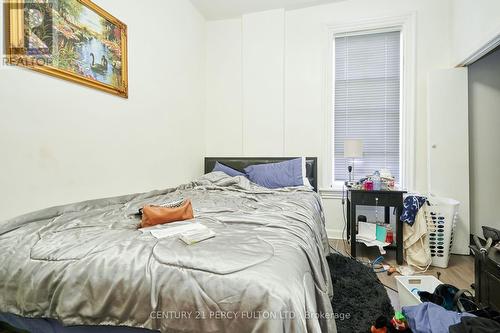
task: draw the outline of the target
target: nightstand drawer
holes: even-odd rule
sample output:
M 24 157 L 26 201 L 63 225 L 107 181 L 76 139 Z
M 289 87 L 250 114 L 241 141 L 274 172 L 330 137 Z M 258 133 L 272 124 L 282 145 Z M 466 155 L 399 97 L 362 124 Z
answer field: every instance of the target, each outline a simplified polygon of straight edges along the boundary
M 376 205 L 381 206 L 397 207 L 403 205 L 402 196 L 400 192 L 378 191 L 349 191 L 349 200 L 356 202 L 357 205 L 376 206 Z

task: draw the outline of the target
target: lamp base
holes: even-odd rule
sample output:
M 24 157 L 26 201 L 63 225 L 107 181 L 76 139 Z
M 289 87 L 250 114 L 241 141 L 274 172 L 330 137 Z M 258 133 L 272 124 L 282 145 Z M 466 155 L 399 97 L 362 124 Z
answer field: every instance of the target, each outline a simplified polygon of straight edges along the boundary
M 357 182 L 353 181 L 346 181 L 345 184 L 346 187 L 349 188 L 350 188 L 357 184 Z

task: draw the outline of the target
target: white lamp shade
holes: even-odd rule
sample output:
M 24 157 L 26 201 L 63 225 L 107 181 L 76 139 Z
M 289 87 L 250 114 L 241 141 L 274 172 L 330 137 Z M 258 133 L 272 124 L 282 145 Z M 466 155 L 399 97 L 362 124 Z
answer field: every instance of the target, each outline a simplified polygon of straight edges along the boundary
M 358 139 L 349 139 L 344 141 L 344 157 L 347 158 L 359 158 L 363 157 L 363 141 Z

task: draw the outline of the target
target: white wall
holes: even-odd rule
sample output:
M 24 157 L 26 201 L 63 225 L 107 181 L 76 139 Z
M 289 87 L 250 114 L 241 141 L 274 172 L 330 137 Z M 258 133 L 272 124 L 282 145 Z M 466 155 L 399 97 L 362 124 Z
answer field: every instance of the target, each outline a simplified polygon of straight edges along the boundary
M 496 0 L 452 0 L 452 29 L 453 65 L 459 64 L 481 48 L 489 41 L 496 36 L 500 35 L 500 1 Z
M 500 162 L 500 151 L 497 146 L 500 140 L 500 86 L 500 49 L 495 52 L 469 66 L 469 126 L 470 156 L 471 233 L 483 236 L 481 226 L 488 226 L 500 229 L 500 218 L 497 213 L 497 208 L 500 197 L 500 176 L 498 169 Z
M 241 19 L 234 20 L 216 21 L 207 24 L 207 37 L 206 96 L 206 109 L 211 110 L 206 117 L 206 141 L 205 139 L 207 156 L 235 156 L 243 150 L 242 76 L 242 60 Z
M 123 99 L 92 89 L 19 68 L 0 68 L 0 220 L 33 210 L 59 204 L 168 187 L 187 181 L 200 174 L 202 170 L 205 94 L 205 20 L 187 0 L 150 0 L 145 7 L 143 2 L 131 0 L 98 0 L 97 3 L 128 24 L 129 42 L 129 99 Z M 2 23 L 0 34 L 4 35 Z
M 243 96 L 243 154 L 250 156 L 280 156 L 283 151 L 283 140 L 284 66 L 284 29 L 285 13 L 283 9 L 269 11 L 245 15 L 242 19 L 242 46 Z
M 229 66 L 233 72 L 243 73 L 242 83 L 249 81 L 244 75 L 251 75 L 252 83 L 256 78 L 252 70 L 257 70 L 263 87 L 269 92 L 262 95 L 252 94 L 259 89 L 257 85 L 246 86 L 239 84 L 239 78 L 223 82 L 220 77 L 228 74 L 207 74 L 207 86 L 208 94 L 215 92 L 219 99 L 207 104 L 207 118 L 217 117 L 224 122 L 224 128 L 238 127 L 244 130 L 243 143 L 226 131 L 207 131 L 206 140 L 207 154 L 212 155 L 263 155 L 267 153 L 289 156 L 318 156 L 320 163 L 325 163 L 327 137 L 325 124 L 326 114 L 326 101 L 324 97 L 326 57 L 325 26 L 329 24 L 338 24 L 379 17 L 394 16 L 413 12 L 417 13 L 416 123 L 416 190 L 427 193 L 426 84 L 427 73 L 433 69 L 450 67 L 451 50 L 450 35 L 450 1 L 420 0 L 352 0 L 343 2 L 302 9 L 286 11 L 282 21 L 275 12 L 274 28 L 270 28 L 269 13 L 254 13 L 250 19 L 255 22 L 261 19 L 273 33 L 260 35 L 260 40 L 251 39 L 251 47 L 246 46 L 246 30 L 238 26 L 239 19 L 208 22 L 207 68 Z M 279 61 L 268 62 L 262 50 L 260 55 L 246 52 L 257 50 L 256 42 L 265 45 L 274 44 L 282 26 L 285 45 L 283 55 L 285 68 L 281 81 L 275 78 L 282 65 Z M 325 196 L 325 203 L 329 235 L 333 237 L 340 235 L 342 228 L 342 211 L 339 197 Z M 236 101 L 237 96 L 245 96 L 256 100 L 242 100 L 242 105 L 253 103 L 265 111 L 265 115 L 252 120 L 251 126 L 247 126 L 245 111 L 239 108 L 217 107 L 221 105 L 240 105 Z M 320 166 L 320 187 L 328 187 L 330 183 L 329 172 Z M 237 55 L 236 49 L 241 46 L 243 60 L 249 57 L 256 60 L 246 69 L 244 60 L 240 62 L 234 59 Z M 282 110 L 275 95 L 279 92 L 282 83 L 284 104 Z M 279 44 L 272 48 L 274 60 L 280 48 Z M 246 142 L 260 137 L 259 147 L 254 142 Z M 230 56 L 225 57 L 225 50 L 233 50 Z M 249 19 L 245 14 L 241 20 L 248 23 Z M 267 72 L 273 73 L 269 83 Z M 280 137 L 281 125 L 284 135 Z M 218 146 L 222 141 L 228 144 Z M 234 114 L 244 114 L 242 118 Z M 243 124 L 238 122 L 243 118 Z

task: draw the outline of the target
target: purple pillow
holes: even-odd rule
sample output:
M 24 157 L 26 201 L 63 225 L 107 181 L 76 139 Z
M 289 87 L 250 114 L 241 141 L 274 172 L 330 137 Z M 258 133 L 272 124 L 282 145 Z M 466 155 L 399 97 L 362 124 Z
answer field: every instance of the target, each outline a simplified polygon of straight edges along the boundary
M 251 181 L 266 188 L 279 188 L 306 185 L 304 180 L 305 174 L 305 160 L 302 158 L 298 158 L 282 162 L 275 163 L 252 165 L 245 168 L 245 172 Z
M 227 166 L 216 161 L 216 163 L 214 169 L 211 171 L 214 172 L 218 171 L 226 173 L 227 175 L 232 177 L 239 176 L 246 176 L 245 174 L 228 166 Z

